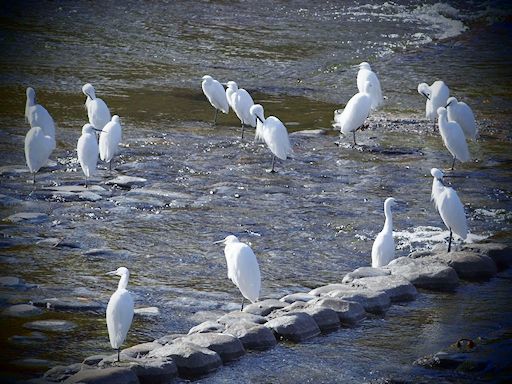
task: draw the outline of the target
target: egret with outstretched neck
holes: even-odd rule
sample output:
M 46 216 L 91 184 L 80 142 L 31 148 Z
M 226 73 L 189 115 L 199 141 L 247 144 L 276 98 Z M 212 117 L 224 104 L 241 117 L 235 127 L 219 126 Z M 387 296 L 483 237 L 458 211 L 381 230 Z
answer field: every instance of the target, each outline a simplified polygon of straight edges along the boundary
M 448 98 L 446 107 L 447 111 L 448 121 L 455 121 L 459 124 L 463 131 L 466 138 L 476 141 L 477 135 L 477 128 L 475 118 L 472 110 L 466 103 L 462 102 L 458 102 L 455 97 Z
M 134 304 L 133 299 L 130 293 L 126 288 L 128 283 L 130 273 L 128 269 L 124 267 L 119 267 L 118 269 L 107 273 L 107 275 L 115 275 L 120 276 L 118 287 L 111 297 L 108 303 L 106 313 L 106 320 L 109 337 L 112 348 L 117 350 L 117 361 L 120 362 L 120 349 L 125 340 L 133 319 L 134 311 Z
M 55 124 L 53 119 L 47 110 L 41 105 L 36 103 L 36 94 L 34 89 L 29 86 L 26 90 L 26 100 L 25 117 L 31 128 L 35 127 L 39 127 L 43 130 L 44 134 L 51 137 L 54 141 L 54 146 L 51 150 L 55 149 Z
M 372 70 L 368 62 L 363 62 L 359 64 L 359 70 L 357 76 L 357 85 L 359 92 L 365 92 L 365 83 L 368 81 L 371 85 L 369 92 L 371 101 L 371 109 L 374 110 L 378 108 L 382 104 L 383 100 L 381 87 L 380 82 L 376 74 Z
M 256 127 L 256 120 L 254 116 L 250 113 L 250 108 L 254 105 L 254 101 L 250 95 L 246 90 L 242 88 L 238 88 L 238 85 L 233 81 L 229 81 L 227 84 L 226 94 L 228 102 L 237 116 L 241 122 L 241 126 L 242 130 L 241 139 L 243 139 L 244 135 L 244 130 L 246 126 Z
M 441 136 L 445 146 L 453 156 L 453 160 L 451 170 L 454 170 L 455 160 L 457 159 L 462 162 L 466 162 L 470 160 L 470 156 L 468 146 L 462 129 L 458 123 L 454 121 L 448 121 L 446 108 L 440 107 L 437 111 L 439 116 L 438 123 Z
M 229 112 L 229 106 L 226 94 L 223 86 L 219 82 L 208 75 L 202 76 L 202 88 L 203 92 L 212 106 L 215 108 L 215 113 L 213 123 L 215 126 L 217 117 L 219 110 L 226 114 Z
M 234 235 L 229 235 L 224 239 L 214 243 L 220 243 L 225 245 L 224 252 L 227 264 L 227 273 L 228 277 L 239 289 L 243 297 L 241 308 L 243 310 L 245 298 L 254 303 L 258 301 L 261 287 L 261 280 L 258 262 L 255 255 L 250 246 L 242 242 Z
M 89 82 L 82 86 L 82 91 L 87 97 L 85 104 L 87 110 L 89 122 L 95 129 L 101 131 L 106 124 L 111 121 L 111 115 L 109 109 L 104 101 L 100 98 L 96 97 L 94 88 Z
M 117 154 L 119 150 L 118 146 L 121 141 L 122 137 L 122 129 L 120 124 L 120 120 L 118 115 L 114 115 L 109 123 L 106 124 L 100 134 L 99 143 L 99 151 L 100 159 L 105 162 L 109 162 L 109 170 L 113 169 L 112 168 L 112 162 L 115 155 Z
M 55 142 L 54 138 L 46 134 L 41 127 L 33 126 L 27 133 L 25 137 L 24 147 L 26 163 L 33 176 L 33 182 L 35 185 L 36 179 L 36 174 L 42 166 L 46 164 L 55 146 Z
M 82 169 L 85 176 L 85 187 L 88 188 L 88 179 L 95 174 L 96 170 L 99 152 L 98 144 L 96 138 L 95 131 L 94 127 L 90 124 L 85 124 L 82 129 L 82 134 L 77 143 L 77 153 L 78 159 Z
M 430 86 L 426 83 L 420 83 L 417 89 L 420 94 L 426 97 L 425 114 L 427 118 L 434 123 L 434 131 L 435 129 L 435 124 L 437 117 L 437 111 L 439 107 L 444 107 L 450 94 L 449 88 L 447 86 L 443 81 L 437 80 Z
M 385 200 L 384 204 L 385 222 L 382 231 L 377 236 L 373 244 L 371 258 L 372 256 L 372 267 L 382 267 L 386 265 L 395 258 L 395 246 L 393 236 L 393 224 L 391 208 L 396 202 L 396 199 L 390 197 Z

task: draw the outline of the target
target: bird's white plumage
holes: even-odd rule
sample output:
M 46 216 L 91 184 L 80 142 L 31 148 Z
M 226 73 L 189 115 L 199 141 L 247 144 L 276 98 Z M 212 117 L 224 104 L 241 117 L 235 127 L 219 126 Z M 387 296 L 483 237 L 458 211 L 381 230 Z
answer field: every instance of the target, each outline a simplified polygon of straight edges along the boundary
M 371 85 L 369 92 L 371 101 L 371 109 L 376 109 L 382 104 L 383 100 L 381 86 L 377 76 L 371 69 L 370 65 L 366 62 L 359 63 L 359 70 L 357 76 L 357 86 L 360 93 L 365 91 L 365 83 L 368 81 Z
M 128 283 L 129 275 L 128 269 L 124 267 L 120 267 L 115 271 L 108 273 L 121 276 L 118 287 L 108 302 L 106 313 L 106 319 L 108 332 L 111 346 L 115 349 L 119 349 L 125 340 L 133 319 L 134 311 L 134 304 L 133 299 L 130 293 L 126 288 Z
M 384 203 L 385 223 L 381 232 L 377 236 L 373 244 L 371 258 L 372 256 L 372 267 L 381 267 L 386 265 L 395 258 L 395 247 L 392 230 L 393 228 L 391 207 L 396 200 L 392 198 L 387 198 Z
M 36 103 L 36 97 L 35 90 L 29 86 L 26 91 L 26 101 L 25 116 L 31 128 L 36 127 L 40 127 L 43 131 L 45 135 L 49 136 L 54 139 L 54 146 L 55 144 L 55 124 L 52 117 L 46 109 L 41 105 Z
M 425 111 L 426 117 L 431 121 L 435 122 L 437 117 L 437 108 L 445 106 L 450 93 L 449 89 L 446 84 L 442 81 L 438 80 L 431 85 L 424 83 L 418 84 L 418 92 L 427 98 L 426 102 Z
M 230 107 L 233 109 L 233 105 L 234 97 L 236 93 L 238 90 L 238 86 L 236 82 L 232 81 L 228 81 L 226 84 L 226 88 L 225 95 L 226 93 L 226 98 Z
M 242 88 L 238 88 L 237 84 L 232 81 L 227 82 L 226 96 L 230 105 L 237 116 L 240 120 L 242 124 L 247 126 L 256 127 L 256 121 L 254 117 L 250 114 L 250 108 L 254 105 L 254 101 L 250 95 L 246 90 Z
M 346 106 L 341 113 L 335 110 L 334 121 L 334 127 L 339 128 L 342 134 L 347 134 L 355 131 L 363 125 L 371 110 L 371 102 L 370 93 L 371 83 L 366 81 L 364 91 L 356 94 L 349 100 Z
M 111 115 L 109 109 L 106 104 L 101 98 L 97 98 L 95 94 L 95 89 L 89 82 L 82 87 L 83 92 L 87 97 L 85 104 L 87 110 L 89 122 L 93 127 L 101 131 L 107 123 L 111 121 Z
M 473 113 L 470 107 L 466 103 L 462 102 L 458 102 L 455 97 L 450 97 L 447 101 L 447 115 L 449 121 L 455 121 L 459 124 L 463 131 L 465 136 L 469 139 L 476 140 L 477 134 L 477 128 L 475 118 Z
M 90 177 L 95 174 L 98 159 L 99 151 L 98 144 L 96 140 L 96 136 L 92 124 L 85 124 L 82 129 L 82 134 L 79 139 L 77 145 L 77 156 L 86 179 Z
M 439 118 L 438 121 L 439 128 L 444 144 L 454 158 L 462 162 L 466 162 L 470 160 L 470 155 L 465 136 L 460 126 L 456 121 L 447 121 L 447 111 L 445 107 L 441 107 L 437 110 Z
M 261 280 L 259 266 L 255 255 L 251 248 L 247 244 L 240 242 L 236 236 L 230 235 L 222 241 L 225 245 L 224 252 L 227 264 L 228 276 L 239 289 L 243 296 L 253 303 L 258 301 L 261 285 Z
M 35 126 L 28 131 L 25 137 L 24 147 L 26 162 L 31 173 L 36 173 L 44 165 L 45 165 L 55 146 L 55 140 L 44 132 L 42 128 Z
M 202 76 L 202 88 L 203 92 L 213 107 L 221 111 L 226 114 L 229 112 L 229 106 L 226 94 L 223 86 L 219 82 L 208 75 Z
M 285 160 L 287 156 L 293 153 L 287 130 L 283 123 L 275 116 L 264 117 L 264 112 L 263 107 L 259 104 L 255 104 L 250 109 L 251 114 L 258 123 L 256 130 L 255 139 L 259 139 L 263 138 L 263 140 L 274 155 L 280 159 Z
M 121 141 L 122 137 L 122 130 L 119 117 L 118 115 L 114 115 L 111 121 L 105 125 L 100 135 L 99 142 L 99 151 L 100 159 L 106 162 L 110 162 L 113 158 L 118 152 L 118 146 Z

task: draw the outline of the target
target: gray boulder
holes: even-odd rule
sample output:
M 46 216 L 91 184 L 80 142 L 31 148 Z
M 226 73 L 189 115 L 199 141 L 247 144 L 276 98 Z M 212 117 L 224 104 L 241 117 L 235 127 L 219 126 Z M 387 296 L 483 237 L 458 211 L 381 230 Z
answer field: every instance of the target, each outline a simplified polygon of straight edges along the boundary
M 19 318 L 27 317 L 31 317 L 40 315 L 43 311 L 35 306 L 27 304 L 17 304 L 19 305 L 14 305 L 7 308 L 2 311 L 2 316 L 13 317 L 21 317 Z
M 444 263 L 453 268 L 461 279 L 470 280 L 486 280 L 496 275 L 497 271 L 496 263 L 488 256 L 468 251 L 457 251 L 455 252 L 449 252 L 441 253 L 431 257 L 423 258 L 429 261 L 436 260 Z
M 123 349 L 120 353 L 131 358 L 139 358 L 144 356 L 148 354 L 152 350 L 161 346 L 161 344 L 155 341 L 151 342 L 149 342 L 135 345 L 131 347 Z
M 192 327 L 189 331 L 188 334 L 200 333 L 206 333 L 213 332 L 220 333 L 224 331 L 225 327 L 225 325 L 215 321 L 209 320 Z
M 43 378 L 49 381 L 54 382 L 61 382 L 80 371 L 82 368 L 82 363 L 76 363 L 66 366 L 56 366 L 44 373 Z
M 36 212 L 22 212 L 15 214 L 11 215 L 6 218 L 2 220 L 7 221 L 14 223 L 26 222 L 31 223 L 40 223 L 45 221 L 48 220 L 48 215 L 44 213 Z
M 140 384 L 139 380 L 134 372 L 128 368 L 112 367 L 113 368 L 99 369 L 90 369 L 82 370 L 71 376 L 64 381 L 65 384 L 79 383 L 88 384 Z
M 329 332 L 338 329 L 340 326 L 340 322 L 338 314 L 333 310 L 329 308 L 320 306 L 312 305 L 314 306 L 308 305 L 302 310 L 309 315 L 314 319 L 318 326 L 321 332 Z
M 176 364 L 172 359 L 164 357 L 154 358 L 130 358 L 126 356 L 122 356 L 121 362 L 117 362 L 117 357 L 115 354 L 113 359 L 104 359 L 100 365 L 102 369 L 112 367 L 127 368 L 134 372 L 141 384 L 166 384 L 173 380 L 177 375 L 178 370 Z
M 263 325 L 245 321 L 240 321 L 240 322 L 228 324 L 224 333 L 234 336 L 240 340 L 246 350 L 265 350 L 274 347 L 277 343 L 274 333 L 268 328 Z
M 360 267 L 355 270 L 351 272 L 344 276 L 342 283 L 349 283 L 356 279 L 366 277 L 384 276 L 392 274 L 389 270 L 381 268 L 365 267 Z
M 117 185 L 117 186 L 122 188 L 129 189 L 134 186 L 140 186 L 145 184 L 147 180 L 145 179 L 140 177 L 126 176 L 123 175 L 107 181 L 104 183 L 107 185 Z
M 379 276 L 356 279 L 352 281 L 351 285 L 355 287 L 362 287 L 370 290 L 387 292 L 392 302 L 410 301 L 415 299 L 417 295 L 417 289 L 409 281 L 402 277 L 394 275 L 390 275 L 386 276 Z
M 494 261 L 496 265 L 499 270 L 505 269 L 512 266 L 512 248 L 507 245 L 499 243 L 476 243 L 472 244 L 465 244 L 463 250 L 466 250 L 490 257 Z
M 246 306 L 243 310 L 244 312 L 262 316 L 266 316 L 275 309 L 284 308 L 288 304 L 283 302 L 276 299 L 266 299 Z
M 325 295 L 330 292 L 337 289 L 342 289 L 344 286 L 344 284 L 329 284 L 327 285 L 318 287 L 310 291 L 309 294 L 316 297 Z
M 285 296 L 278 300 L 285 302 L 286 303 L 292 303 L 298 301 L 306 302 L 316 297 L 314 296 L 316 295 L 312 295 L 309 293 L 294 293 Z
M 245 354 L 245 350 L 241 341 L 232 335 L 220 333 L 197 333 L 188 336 L 183 340 L 190 342 L 217 352 L 223 361 L 223 362 L 227 362 L 238 359 Z
M 286 315 L 275 318 L 267 322 L 265 326 L 273 330 L 276 335 L 280 338 L 287 340 L 298 342 L 314 337 L 320 334 L 320 330 L 314 319 L 309 315 L 303 312 L 296 312 L 294 313 L 290 313 Z
M 83 365 L 92 367 L 97 366 L 100 362 L 109 357 L 109 355 L 105 355 L 97 354 L 99 355 L 94 355 L 86 357 L 83 361 L 82 363 Z
M 338 298 L 343 300 L 356 302 L 362 305 L 366 312 L 376 314 L 381 314 L 387 311 L 391 304 L 390 296 L 385 292 L 379 291 L 375 291 L 358 287 L 346 286 L 345 288 L 329 292 L 326 297 Z
M 334 298 L 326 297 L 320 297 L 312 300 L 308 302 L 308 305 L 313 306 L 327 307 L 335 311 L 337 314 L 341 323 L 347 325 L 353 325 L 365 318 L 366 314 L 364 309 L 362 305 L 358 303 Z
M 263 324 L 268 320 L 262 316 L 240 311 L 233 311 L 224 315 L 217 320 L 218 323 L 227 325 L 236 322 L 242 321 L 246 321 L 258 324 Z

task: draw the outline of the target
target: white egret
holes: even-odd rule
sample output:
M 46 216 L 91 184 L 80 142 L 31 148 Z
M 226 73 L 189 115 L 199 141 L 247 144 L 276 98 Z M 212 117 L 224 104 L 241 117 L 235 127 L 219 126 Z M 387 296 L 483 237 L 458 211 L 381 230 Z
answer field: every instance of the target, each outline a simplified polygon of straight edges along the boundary
M 254 101 L 250 95 L 246 90 L 242 88 L 238 88 L 237 84 L 230 80 L 227 84 L 226 94 L 228 101 L 230 105 L 241 122 L 242 132 L 241 139 L 243 139 L 245 126 L 256 127 L 256 120 L 254 116 L 250 113 L 250 108 L 254 105 Z
M 30 87 L 26 88 L 26 100 L 25 117 L 31 127 L 39 127 L 43 130 L 44 134 L 51 137 L 55 140 L 55 124 L 51 116 L 47 110 L 41 105 L 36 103 L 36 94 L 34 89 Z
M 107 275 L 117 275 L 121 277 L 117 289 L 111 297 L 108 303 L 106 313 L 106 319 L 110 342 L 112 348 L 117 350 L 118 354 L 118 363 L 120 360 L 120 348 L 124 341 L 131 325 L 134 313 L 134 304 L 133 299 L 130 293 L 126 288 L 128 283 L 129 275 L 129 270 L 124 267 L 120 267 L 115 271 L 108 272 Z
M 447 109 L 441 106 L 437 111 L 439 117 L 438 122 L 440 133 L 443 140 L 444 144 L 453 156 L 453 160 L 451 168 L 453 171 L 456 158 L 457 159 L 462 162 L 466 162 L 470 160 L 470 156 L 466 140 L 462 129 L 458 123 L 454 121 L 447 121 Z
M 466 216 L 464 210 L 464 208 L 456 192 L 453 188 L 445 186 L 443 182 L 443 174 L 438 168 L 431 168 L 431 174 L 434 178 L 433 181 L 431 198 L 441 217 L 444 223 L 450 232 L 448 248 L 448 252 L 450 252 L 453 233 L 465 240 L 468 232 Z
M 473 113 L 470 107 L 466 103 L 462 102 L 458 102 L 455 97 L 448 98 L 446 107 L 449 121 L 455 121 L 459 124 L 463 131 L 466 138 L 471 139 L 475 142 L 477 135 L 477 128 L 475 118 Z
M 259 266 L 255 255 L 250 246 L 242 242 L 234 235 L 228 235 L 225 239 L 215 242 L 225 244 L 224 252 L 227 264 L 228 277 L 239 289 L 243 296 L 241 310 L 243 310 L 245 297 L 253 303 L 259 300 L 261 281 Z
M 357 76 L 357 85 L 359 92 L 364 92 L 364 89 L 366 81 L 369 81 L 371 85 L 370 91 L 371 105 L 371 109 L 376 109 L 382 104 L 383 100 L 381 86 L 377 76 L 371 69 L 370 65 L 366 62 L 359 63 L 359 70 Z
M 435 81 L 430 87 L 428 84 L 424 83 L 419 84 L 417 89 L 419 93 L 427 98 L 425 110 L 426 116 L 430 121 L 434 122 L 434 130 L 435 128 L 435 123 L 437 116 L 437 108 L 445 106 L 450 93 L 449 89 L 446 84 L 441 80 Z
M 98 159 L 99 151 L 98 143 L 97 142 L 94 127 L 90 124 L 85 124 L 82 129 L 82 134 L 78 141 L 77 146 L 77 155 L 82 169 L 85 176 L 85 186 L 87 189 L 88 183 L 88 179 L 95 174 Z
M 118 146 L 121 140 L 122 136 L 122 129 L 120 124 L 120 120 L 118 115 L 114 115 L 109 123 L 106 124 L 100 134 L 99 143 L 99 154 L 101 160 L 109 163 L 109 169 L 112 170 L 112 162 L 113 158 L 118 151 Z
M 357 145 L 355 137 L 355 132 L 363 126 L 366 119 L 369 115 L 371 108 L 370 90 L 372 86 L 370 82 L 366 80 L 364 91 L 356 94 L 350 99 L 342 112 L 335 111 L 333 126 L 340 129 L 340 132 L 345 135 L 352 132 L 353 134 L 354 145 Z
M 54 138 L 46 134 L 42 128 L 34 125 L 27 133 L 25 137 L 25 144 L 24 146 L 26 162 L 29 169 L 33 176 L 33 181 L 35 184 L 35 176 L 41 167 L 46 164 L 50 155 L 55 147 L 55 142 Z
M 202 88 L 203 92 L 209 101 L 211 105 L 215 108 L 215 112 L 213 124 L 215 126 L 218 113 L 219 110 L 226 114 L 229 112 L 229 106 L 226 94 L 223 86 L 219 82 L 208 75 L 202 76 Z
M 396 203 L 395 199 L 390 197 L 386 199 L 384 203 L 385 221 L 382 231 L 377 236 L 373 244 L 371 258 L 372 256 L 372 267 L 381 267 L 386 265 L 395 258 L 395 245 L 393 237 L 393 226 L 391 206 Z
M 103 100 L 96 97 L 94 87 L 90 83 L 86 83 L 82 88 L 83 92 L 87 97 L 85 104 L 88 114 L 89 123 L 96 129 L 101 131 L 106 124 L 111 121 L 111 115 L 109 110 L 107 106 Z
M 283 123 L 275 116 L 270 116 L 265 119 L 263 107 L 259 104 L 255 104 L 250 108 L 250 112 L 258 122 L 255 137 L 256 140 L 263 138 L 263 139 L 272 153 L 272 166 L 270 172 L 274 173 L 275 156 L 282 160 L 286 160 L 287 156 L 293 152 L 289 139 L 287 130 Z

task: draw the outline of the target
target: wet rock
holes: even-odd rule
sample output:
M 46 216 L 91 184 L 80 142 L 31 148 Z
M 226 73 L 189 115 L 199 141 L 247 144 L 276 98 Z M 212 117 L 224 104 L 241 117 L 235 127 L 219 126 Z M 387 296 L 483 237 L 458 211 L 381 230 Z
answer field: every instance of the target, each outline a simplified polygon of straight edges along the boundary
M 294 302 L 299 301 L 306 302 L 316 297 L 316 296 L 309 293 L 295 293 L 284 296 L 280 299 L 279 300 L 290 304 Z
M 112 197 L 112 201 L 119 205 L 133 207 L 140 209 L 147 209 L 160 208 L 166 205 L 164 201 L 158 198 L 140 195 L 134 195 L 130 196 L 122 195 Z
M 159 338 L 153 341 L 159 343 L 160 345 L 164 345 L 173 343 L 175 339 L 176 340 L 184 337 L 188 334 L 174 333 L 170 333 L 172 334 L 163 335 L 165 336 Z
M 417 289 L 409 281 L 402 277 L 394 275 L 387 276 L 380 276 L 361 278 L 353 280 L 351 285 L 355 287 L 362 287 L 370 290 L 387 292 L 392 302 L 410 301 L 415 299 L 417 295 Z
M 12 289 L 20 291 L 23 291 L 35 288 L 38 286 L 35 284 L 31 284 L 27 283 L 22 279 L 17 277 L 9 276 L 3 276 L 1 277 L 0 278 L 0 287 Z
M 223 362 L 226 362 L 238 359 L 245 354 L 245 350 L 241 341 L 232 335 L 220 333 L 196 333 L 186 337 L 186 341 L 217 352 L 221 358 Z
M 56 382 L 61 382 L 80 371 L 82 367 L 82 363 L 77 363 L 66 366 L 59 365 L 52 368 L 43 374 L 43 378 L 49 381 Z
M 163 357 L 172 358 L 178 367 L 179 376 L 186 378 L 191 378 L 200 376 L 212 372 L 222 365 L 222 361 L 219 355 L 215 352 L 206 348 L 201 347 L 195 344 L 182 341 L 179 341 L 163 346 L 152 351 L 148 355 L 148 357 Z
M 273 330 L 276 335 L 280 338 L 287 340 L 298 342 L 314 337 L 320 334 L 320 329 L 314 319 L 309 315 L 303 312 L 296 312 L 275 318 L 267 322 L 265 326 Z
M 116 185 L 122 188 L 129 189 L 134 186 L 141 186 L 145 184 L 147 180 L 143 178 L 139 177 L 127 176 L 120 176 L 113 179 L 109 180 L 104 183 L 107 185 Z
M 7 217 L 2 220 L 14 223 L 18 223 L 22 222 L 29 223 L 41 223 L 47 220 L 48 220 L 48 215 L 44 213 L 36 212 L 22 212 L 20 213 L 14 214 Z
M 100 355 L 93 355 L 88 357 L 83 360 L 82 364 L 88 366 L 96 366 L 103 360 L 109 357 L 109 355 L 104 355 L 98 354 Z
M 228 324 L 224 333 L 232 335 L 240 340 L 246 350 L 265 350 L 273 347 L 278 343 L 274 335 L 273 331 L 263 325 L 245 321 L 240 321 L 240 322 Z
M 224 315 L 217 320 L 217 322 L 226 325 L 237 322 L 242 321 L 246 321 L 258 324 L 263 324 L 268 320 L 264 317 L 259 315 L 253 315 L 255 314 L 239 311 L 233 311 Z
M 141 384 L 166 384 L 172 381 L 177 375 L 178 370 L 174 361 L 169 358 L 132 358 L 121 355 L 121 362 L 117 362 L 117 355 L 112 359 L 103 360 L 99 365 L 102 369 L 109 367 L 127 368 L 134 372 Z
M 473 244 L 466 244 L 462 250 L 466 250 L 490 257 L 494 261 L 496 265 L 499 270 L 505 269 L 512 266 L 512 248 L 504 244 L 498 243 L 475 243 Z
M 215 321 L 208 320 L 193 327 L 189 330 L 188 334 L 201 333 L 208 333 L 212 332 L 219 333 L 223 332 L 225 328 L 224 324 L 219 323 Z
M 138 344 L 128 348 L 123 349 L 120 353 L 130 358 L 138 358 L 142 357 L 146 355 L 151 351 L 161 346 L 161 344 L 155 341 L 151 342 L 150 342 Z
M 98 185 L 94 184 L 90 185 L 86 188 L 84 184 L 76 184 L 72 185 L 49 186 L 42 188 L 45 190 L 66 193 L 72 193 L 76 194 L 90 192 L 98 194 L 104 194 L 109 192 L 106 189 Z
M 19 199 L 14 198 L 10 196 L 2 194 L 0 194 L 0 205 L 6 207 L 10 207 L 24 203 L 23 202 L 23 201 Z
M 244 312 L 262 316 L 266 316 L 275 309 L 284 308 L 288 304 L 283 302 L 276 299 L 266 299 L 246 306 L 243 310 Z
M 365 277 L 386 276 L 392 274 L 389 270 L 381 268 L 365 267 L 360 267 L 355 270 L 345 275 L 341 283 L 349 283 L 356 279 Z
M 146 307 L 142 308 L 135 308 L 134 311 L 135 315 L 146 317 L 156 317 L 160 315 L 160 311 L 159 308 L 155 307 Z
M 36 243 L 36 245 L 41 246 L 56 247 L 61 241 L 61 239 L 57 238 L 46 238 L 44 239 L 38 240 Z
M 79 199 L 87 201 L 94 202 L 98 201 L 102 199 L 102 196 L 98 194 L 91 191 L 85 191 L 87 192 L 82 192 L 78 194 Z
M 327 131 L 324 129 L 312 129 L 310 130 L 306 130 L 296 131 L 289 134 L 290 137 L 314 137 L 321 136 L 327 134 Z
M 467 251 L 456 251 L 447 253 L 442 253 L 422 259 L 428 262 L 437 261 L 444 263 L 453 268 L 461 279 L 472 280 L 486 280 L 496 275 L 497 271 L 496 263 L 488 256 Z
M 415 361 L 413 365 L 418 365 L 426 368 L 437 369 L 449 369 L 467 372 L 478 372 L 486 370 L 490 363 L 490 361 L 484 359 L 480 356 L 469 353 L 451 352 L 440 351 L 432 355 L 421 358 Z
M 27 304 L 18 304 L 7 308 L 2 311 L 2 316 L 15 317 L 31 317 L 40 315 L 43 311 L 35 306 Z
M 76 324 L 72 322 L 63 320 L 38 320 L 40 321 L 35 321 L 23 324 L 23 327 L 29 329 L 34 330 L 56 332 L 66 332 L 71 330 L 75 328 Z
M 64 381 L 65 384 L 79 383 L 84 384 L 139 384 L 140 382 L 135 373 L 128 368 L 114 367 L 101 369 L 90 369 L 82 370 L 71 376 Z
M 28 168 L 24 166 L 14 165 L 8 165 L 0 167 L 0 176 L 17 176 L 23 174 L 29 173 L 29 169 Z
M 95 256 L 114 257 L 119 256 L 119 253 L 109 248 L 93 248 L 83 252 L 83 255 L 88 257 Z
M 321 332 L 329 332 L 340 328 L 340 322 L 338 314 L 330 308 L 319 306 L 313 305 L 304 307 L 303 311 L 309 315 L 314 319 L 318 326 Z
M 103 309 L 104 305 L 93 301 L 87 298 L 79 297 L 76 298 L 72 297 L 65 297 L 63 298 L 47 298 L 33 301 L 35 306 L 44 307 L 49 309 L 67 311 L 98 311 Z
M 391 304 L 391 299 L 387 293 L 380 291 L 375 291 L 367 289 L 356 288 L 349 286 L 347 287 L 329 292 L 325 297 L 331 297 L 341 299 L 343 300 L 356 302 L 362 305 L 366 312 L 376 314 L 381 314 L 387 311 Z
M 321 298 L 316 298 L 308 302 L 308 305 L 315 306 L 326 307 L 334 310 L 337 314 L 341 323 L 347 325 L 353 325 L 360 321 L 366 317 L 365 311 L 362 305 L 358 303 L 343 300 L 334 298 L 323 297 Z
M 309 294 L 315 297 L 326 295 L 328 293 L 334 290 L 344 288 L 345 284 L 329 284 L 327 285 L 318 287 L 310 291 Z
M 26 335 L 16 335 L 9 337 L 8 341 L 12 344 L 21 346 L 39 343 L 46 341 L 48 338 L 46 335 L 40 332 L 32 332 Z
M 454 269 L 442 263 L 429 262 L 423 259 L 412 259 L 408 257 L 401 257 L 391 261 L 386 267 L 390 269 L 393 275 L 402 276 L 414 285 L 419 288 L 437 291 L 451 291 L 455 290 L 459 283 L 458 275 Z
M 128 198 L 145 199 L 152 199 L 160 201 L 162 205 L 168 206 L 172 208 L 181 208 L 185 207 L 193 201 L 193 196 L 186 194 L 168 190 L 153 188 L 140 188 L 129 191 L 126 195 Z
M 11 364 L 19 367 L 31 369 L 37 368 L 38 369 L 45 368 L 49 368 L 53 364 L 55 364 L 50 361 L 43 359 L 30 358 L 27 358 L 23 359 L 15 360 L 9 363 Z

